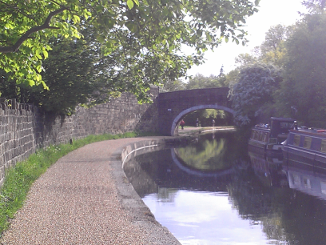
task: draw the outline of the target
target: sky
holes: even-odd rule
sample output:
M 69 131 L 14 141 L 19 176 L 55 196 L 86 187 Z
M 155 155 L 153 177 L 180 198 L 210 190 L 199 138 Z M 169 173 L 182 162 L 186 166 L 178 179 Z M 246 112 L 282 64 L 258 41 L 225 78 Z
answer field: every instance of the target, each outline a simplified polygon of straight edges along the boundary
M 199 244 L 238 245 L 252 245 L 271 244 L 272 239 L 268 239 L 259 220 L 254 220 L 250 217 L 244 218 L 240 215 L 238 210 L 234 206 L 234 202 L 227 192 L 214 192 L 179 190 L 172 194 L 169 189 L 159 188 L 159 191 L 163 191 L 169 195 L 168 200 L 163 198 L 156 193 L 148 195 L 143 198 L 144 203 L 146 204 L 154 215 L 156 220 L 168 229 L 182 244 L 189 245 Z
M 271 26 L 274 26 L 279 24 L 288 25 L 294 24 L 300 17 L 298 11 L 302 12 L 306 12 L 305 8 L 301 4 L 301 0 L 261 0 L 259 6 L 259 11 L 252 16 L 248 18 L 245 29 L 248 33 L 247 39 L 250 40 L 246 46 L 238 45 L 230 41 L 227 43 L 223 43 L 213 52 L 208 50 L 204 56 L 206 61 L 205 64 L 199 66 L 195 66 L 188 71 L 187 75 L 192 75 L 201 74 L 205 76 L 215 75 L 219 75 L 221 66 L 223 65 L 224 73 L 227 73 L 235 68 L 235 58 L 242 53 L 250 53 L 253 48 L 260 45 L 264 40 L 265 34 Z

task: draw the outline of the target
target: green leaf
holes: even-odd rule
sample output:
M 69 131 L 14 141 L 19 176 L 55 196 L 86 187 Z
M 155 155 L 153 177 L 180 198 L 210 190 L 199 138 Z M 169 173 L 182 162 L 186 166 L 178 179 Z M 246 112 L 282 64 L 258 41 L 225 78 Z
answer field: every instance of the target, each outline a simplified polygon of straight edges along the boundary
M 40 73 L 42 70 L 42 66 L 38 65 L 40 66 L 36 66 L 37 73 L 38 71 Z
M 32 80 L 28 80 L 29 87 L 30 86 L 34 86 L 35 84 L 36 83 Z
M 48 52 L 45 50 L 43 50 L 43 54 L 45 59 L 48 58 Z
M 80 17 L 76 15 L 73 15 L 73 22 L 75 23 L 79 23 L 80 21 Z
M 133 0 L 127 0 L 127 4 L 129 9 L 132 9 L 134 6 L 134 4 Z

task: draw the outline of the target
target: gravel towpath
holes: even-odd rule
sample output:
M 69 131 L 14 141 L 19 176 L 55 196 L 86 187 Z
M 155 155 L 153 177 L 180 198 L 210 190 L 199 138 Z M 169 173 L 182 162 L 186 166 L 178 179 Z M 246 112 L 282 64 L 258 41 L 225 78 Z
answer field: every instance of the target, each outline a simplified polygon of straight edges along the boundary
M 72 152 L 62 158 L 47 170 L 33 185 L 30 191 L 22 209 L 18 211 L 9 228 L 2 236 L 0 244 L 12 244 L 16 245 L 29 244 L 51 245 L 62 244 L 135 244 L 165 244 L 169 245 L 180 244 L 169 231 L 158 223 L 131 186 L 124 174 L 121 167 L 121 152 L 124 146 L 138 142 L 142 140 L 158 139 L 154 137 L 150 138 L 142 138 L 122 139 L 105 141 L 87 145 Z

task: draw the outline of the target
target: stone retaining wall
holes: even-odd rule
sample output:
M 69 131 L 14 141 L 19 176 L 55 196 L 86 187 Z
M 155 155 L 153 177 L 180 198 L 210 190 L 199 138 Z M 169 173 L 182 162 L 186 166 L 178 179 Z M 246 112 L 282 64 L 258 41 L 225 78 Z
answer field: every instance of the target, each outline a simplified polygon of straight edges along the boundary
M 123 93 L 120 98 L 113 99 L 109 103 L 103 104 L 87 109 L 80 107 L 76 108 L 76 113 L 72 116 L 59 116 L 55 117 L 50 114 L 43 114 L 35 107 L 31 105 L 19 104 L 15 100 L 1 99 L 0 102 L 0 186 L 3 182 L 6 169 L 25 159 L 39 148 L 46 147 L 53 144 L 68 143 L 70 140 L 83 138 L 89 135 L 96 134 L 116 134 L 134 131 L 149 132 L 158 132 L 156 98 L 158 95 L 158 88 L 153 87 L 150 92 L 153 95 L 154 104 L 138 104 L 135 96 L 128 93 Z

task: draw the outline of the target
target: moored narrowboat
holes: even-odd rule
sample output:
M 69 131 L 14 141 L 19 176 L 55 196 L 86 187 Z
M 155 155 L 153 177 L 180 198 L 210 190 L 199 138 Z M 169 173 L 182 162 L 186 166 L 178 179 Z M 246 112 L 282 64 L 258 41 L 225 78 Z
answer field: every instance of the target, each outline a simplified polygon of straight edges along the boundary
M 284 164 L 291 166 L 299 167 L 307 171 L 321 172 L 326 173 L 326 130 L 320 129 L 321 130 L 311 129 L 301 129 L 297 130 L 290 130 L 286 141 L 283 146 Z
M 284 118 L 272 117 L 269 125 L 259 124 L 254 127 L 251 132 L 251 136 L 249 140 L 249 151 L 255 151 L 261 153 L 281 153 L 282 148 L 282 144 L 287 138 L 289 130 L 293 128 L 294 123 L 294 119 L 290 118 Z

